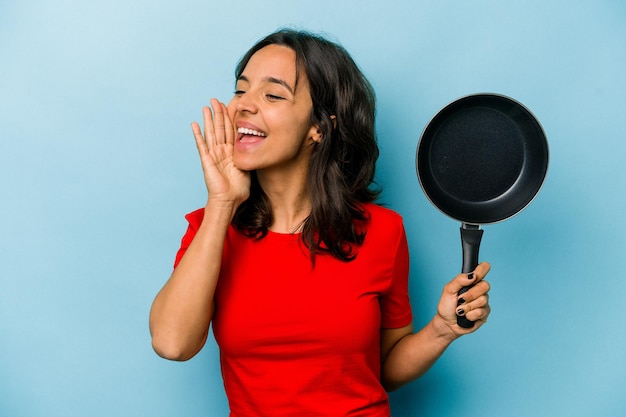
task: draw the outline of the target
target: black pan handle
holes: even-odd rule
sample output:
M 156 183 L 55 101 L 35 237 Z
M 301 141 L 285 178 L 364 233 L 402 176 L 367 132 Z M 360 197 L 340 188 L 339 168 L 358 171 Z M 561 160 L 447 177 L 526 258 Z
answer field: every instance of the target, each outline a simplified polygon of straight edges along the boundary
M 478 225 L 463 223 L 460 229 L 463 255 L 462 273 L 471 273 L 478 265 L 479 250 L 483 231 Z M 474 326 L 474 322 L 469 320 L 464 316 L 457 316 L 457 324 L 461 327 L 466 328 L 470 328 Z M 461 288 L 457 295 L 460 295 L 468 291 L 473 285 L 472 285 Z

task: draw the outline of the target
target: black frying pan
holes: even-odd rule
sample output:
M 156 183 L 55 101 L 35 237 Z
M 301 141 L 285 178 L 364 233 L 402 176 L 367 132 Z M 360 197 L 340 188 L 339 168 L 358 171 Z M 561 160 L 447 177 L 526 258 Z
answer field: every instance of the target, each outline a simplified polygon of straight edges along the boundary
M 426 126 L 419 141 L 416 158 L 416 167 L 420 184 L 428 199 L 442 212 L 452 218 L 462 222 L 461 235 L 463 254 L 462 273 L 468 273 L 474 270 L 478 264 L 478 254 L 483 231 L 479 225 L 498 222 L 509 218 L 524 209 L 534 198 L 542 186 L 548 167 L 549 154 L 547 141 L 541 125 L 526 107 L 511 98 L 495 94 L 476 94 L 460 98 L 441 109 Z M 464 317 L 458 317 L 457 323 L 462 327 L 471 328 L 474 324 Z M 458 294 L 463 293 L 472 287 L 464 287 Z

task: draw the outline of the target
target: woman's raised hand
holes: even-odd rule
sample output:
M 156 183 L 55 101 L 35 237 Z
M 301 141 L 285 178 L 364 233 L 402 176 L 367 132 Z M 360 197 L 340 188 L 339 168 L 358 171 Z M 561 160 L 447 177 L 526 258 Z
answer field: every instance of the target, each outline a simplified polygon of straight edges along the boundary
M 215 99 L 211 99 L 212 110 L 207 106 L 203 108 L 204 135 L 197 121 L 192 123 L 192 128 L 201 162 L 208 193 L 209 202 L 233 203 L 237 206 L 249 197 L 250 189 L 250 176 L 248 172 L 241 171 L 235 166 L 233 157 L 234 149 L 235 132 L 232 122 L 229 117 L 225 104 Z

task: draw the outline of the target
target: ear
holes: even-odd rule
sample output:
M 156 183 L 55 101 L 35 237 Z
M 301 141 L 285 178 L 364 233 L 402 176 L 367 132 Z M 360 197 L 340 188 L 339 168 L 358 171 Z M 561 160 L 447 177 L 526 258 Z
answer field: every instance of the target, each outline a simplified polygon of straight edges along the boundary
M 320 125 L 314 125 L 316 126 L 312 126 L 312 131 L 310 136 L 312 140 L 316 143 L 320 143 L 323 139 L 323 135 L 319 126 Z M 333 126 L 333 131 L 337 126 L 336 115 L 330 115 L 330 118 L 332 122 Z
M 319 143 L 322 141 L 323 135 L 319 127 L 317 127 L 311 136 L 311 138 L 315 143 Z

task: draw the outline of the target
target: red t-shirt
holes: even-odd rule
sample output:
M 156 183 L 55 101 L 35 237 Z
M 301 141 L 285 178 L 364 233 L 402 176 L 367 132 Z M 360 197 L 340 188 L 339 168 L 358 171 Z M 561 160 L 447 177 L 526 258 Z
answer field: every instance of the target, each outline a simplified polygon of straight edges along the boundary
M 346 416 L 389 417 L 390 412 L 387 394 L 380 383 L 380 328 L 398 328 L 411 324 L 412 316 L 408 293 L 408 277 L 409 259 L 406 238 L 401 217 L 391 210 L 368 203 L 366 208 L 370 215 L 365 240 L 354 261 L 343 262 L 327 254 L 318 256 L 313 269 L 308 252 L 297 234 L 281 234 L 270 232 L 261 240 L 245 237 L 231 226 L 227 232 L 221 270 L 215 296 L 215 312 L 213 318 L 213 331 L 220 350 L 221 368 L 232 417 L 279 416 L 313 417 Z M 176 258 L 177 265 L 196 233 L 204 214 L 202 209 L 186 215 L 189 225 Z

